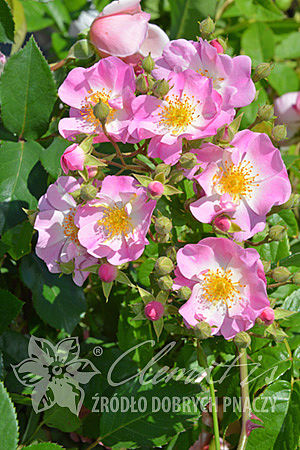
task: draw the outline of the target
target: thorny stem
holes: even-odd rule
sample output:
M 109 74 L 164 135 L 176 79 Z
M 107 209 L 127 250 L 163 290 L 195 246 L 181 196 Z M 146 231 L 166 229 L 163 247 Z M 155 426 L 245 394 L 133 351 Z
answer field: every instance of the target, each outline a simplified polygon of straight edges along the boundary
M 248 420 L 250 419 L 250 403 L 249 394 L 248 377 L 247 354 L 247 352 L 245 348 L 238 350 L 239 355 L 240 377 L 241 396 L 242 410 L 242 429 L 239 441 L 237 450 L 245 450 L 248 436 L 247 435 L 246 425 Z
M 245 240 L 245 244 L 246 242 L 247 244 L 255 247 L 255 246 L 259 246 L 265 244 L 265 243 L 269 243 L 270 241 L 268 237 L 267 237 L 261 241 L 257 242 L 253 242 L 248 240 Z
M 281 282 L 270 284 L 269 283 L 268 288 L 276 288 L 284 285 L 289 284 L 292 282 L 290 281 L 283 281 L 285 282 Z
M 211 401 L 212 410 L 213 424 L 214 435 L 215 441 L 214 439 L 215 448 L 216 450 L 220 450 L 220 439 L 218 419 L 217 412 L 217 408 L 215 394 L 213 379 L 212 374 L 210 369 L 209 374 L 209 386 Z M 203 367 L 203 366 L 207 369 L 209 369 L 207 361 L 206 356 L 202 347 L 199 340 L 197 338 L 197 358 L 199 365 Z
M 64 59 L 50 66 L 50 70 L 53 71 L 55 71 L 62 67 L 66 64 L 68 60 L 66 59 Z

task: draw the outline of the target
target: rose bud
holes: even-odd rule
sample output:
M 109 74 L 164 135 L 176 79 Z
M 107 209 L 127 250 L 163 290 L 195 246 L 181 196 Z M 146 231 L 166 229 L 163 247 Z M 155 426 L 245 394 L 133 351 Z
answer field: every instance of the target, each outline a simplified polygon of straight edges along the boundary
M 77 144 L 72 144 L 66 149 L 61 157 L 60 161 L 62 169 L 65 174 L 68 174 L 69 170 L 73 171 L 78 170 L 82 171 L 84 168 L 85 154 L 83 149 Z
M 158 181 L 151 181 L 147 187 L 147 191 L 149 196 L 154 199 L 156 198 L 160 198 L 162 195 L 164 191 L 164 185 Z
M 100 279 L 105 282 L 111 282 L 115 280 L 117 276 L 118 272 L 118 271 L 117 267 L 112 265 L 108 263 L 105 263 L 100 266 L 98 273 Z
M 269 325 L 273 323 L 275 317 L 274 310 L 270 307 L 266 307 L 262 312 L 259 317 L 266 325 Z
M 251 338 L 249 334 L 246 332 L 242 331 L 238 333 L 237 333 L 234 338 L 234 342 L 239 349 L 246 348 L 250 346 L 251 342 Z
M 163 315 L 164 311 L 164 307 L 163 304 L 157 301 L 151 301 L 145 306 L 144 311 L 145 315 L 148 319 L 152 321 L 156 321 L 160 319 Z
M 229 218 L 225 216 L 217 216 L 214 221 L 214 226 L 218 229 L 223 232 L 227 232 L 230 228 L 231 226 L 231 222 Z
M 216 47 L 217 52 L 221 54 L 225 53 L 224 52 L 224 49 L 220 42 L 216 39 L 214 39 L 209 42 L 211 46 L 212 45 L 215 49 Z
M 98 167 L 96 166 L 86 166 L 86 167 L 88 174 L 89 178 L 93 178 L 97 175 L 98 171 Z
M 174 266 L 172 261 L 170 258 L 166 257 L 163 256 L 158 258 L 155 264 L 155 269 L 158 275 L 165 275 L 171 273 L 174 268 Z

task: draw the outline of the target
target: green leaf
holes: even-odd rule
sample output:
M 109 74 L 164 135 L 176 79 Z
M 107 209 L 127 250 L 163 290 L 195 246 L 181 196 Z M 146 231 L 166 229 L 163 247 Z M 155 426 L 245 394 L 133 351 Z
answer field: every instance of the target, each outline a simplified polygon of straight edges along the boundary
M 241 123 L 241 129 L 245 129 L 246 128 L 251 124 L 253 123 L 257 115 L 258 109 L 261 105 L 265 104 L 268 98 L 266 92 L 260 83 L 257 83 L 258 96 L 256 100 L 255 100 L 249 105 L 245 107 L 240 108 L 239 113 L 239 115 L 243 113 L 243 117 Z
M 20 224 L 16 225 L 15 227 L 11 228 L 3 235 L 2 240 L 3 243 L 9 246 L 8 253 L 13 259 L 17 260 L 30 253 L 31 251 L 31 241 L 33 230 L 32 225 L 27 221 L 25 221 Z
M 27 450 L 60 450 L 64 448 L 59 445 L 54 443 L 48 442 L 42 442 L 44 443 L 40 443 L 29 445 L 31 446 L 22 447 L 22 449 Z
M 275 263 L 282 259 L 290 255 L 289 242 L 287 235 L 282 241 L 278 242 L 272 242 L 256 247 L 255 247 L 258 252 L 263 260 L 268 261 L 272 261 L 270 262 Z
M 150 274 L 153 272 L 155 264 L 155 260 L 151 258 L 147 258 L 142 264 L 141 263 L 137 269 L 138 282 L 139 281 L 143 286 L 148 287 L 152 286 L 151 285 Z
M 297 221 L 293 212 L 294 211 L 288 210 L 283 210 L 278 213 L 272 214 L 268 220 L 268 222 L 272 225 L 276 225 L 278 224 L 284 226 L 287 230 L 289 238 L 290 237 L 296 237 L 298 233 L 298 226 Z
M 112 282 L 106 282 L 102 281 L 102 288 L 104 296 L 105 296 L 106 302 L 108 302 L 110 293 L 112 288 L 113 284 Z
M 296 313 L 293 311 L 286 310 L 281 308 L 277 308 L 274 310 L 275 316 L 275 320 L 285 319 L 286 318 Z
M 19 313 L 22 307 L 23 302 L 6 290 L 0 289 L 0 334 L 2 334 L 5 329 L 9 326 L 12 321 Z
M 41 147 L 37 142 L 25 142 L 21 141 L 19 142 L 4 142 L 0 149 L 0 202 L 12 202 L 19 201 L 18 209 L 22 206 L 26 207 L 29 209 L 34 209 L 37 204 L 37 199 L 33 196 L 29 177 L 34 167 L 37 163 L 39 158 Z
M 171 185 L 166 185 L 164 186 L 164 190 L 163 194 L 167 196 L 173 195 L 176 194 L 180 194 L 183 192 L 179 190 L 178 189 Z
M 274 50 L 274 35 L 271 29 L 264 23 L 257 22 L 250 25 L 243 34 L 241 40 L 241 45 L 244 51 L 247 55 L 251 57 L 253 65 L 257 65 L 263 62 L 266 62 L 273 58 Z
M 45 411 L 44 416 L 44 421 L 47 426 L 58 429 L 64 432 L 73 432 L 80 427 L 81 423 L 80 419 L 76 415 L 71 412 L 69 408 L 63 407 L 57 406 L 59 405 L 54 405 L 53 407 Z
M 285 38 L 276 46 L 275 53 L 275 57 L 281 59 L 295 59 L 300 57 L 300 32 L 293 32 L 295 33 L 291 33 Z
M 17 418 L 14 406 L 2 382 L 0 382 L 0 418 L 1 416 L 0 425 L 0 434 L 1 438 L 0 443 L 0 450 L 6 450 L 10 449 L 13 450 L 17 448 L 18 438 L 18 427 Z
M 288 409 L 291 392 L 291 387 L 289 382 L 280 380 L 275 382 L 264 391 L 259 397 L 255 399 L 255 406 L 253 410 L 263 422 L 264 428 L 253 430 L 248 439 L 246 450 L 272 450 L 275 442 L 285 418 Z
M 62 171 L 60 163 L 60 159 L 65 150 L 69 146 L 69 142 L 57 136 L 50 145 L 45 149 L 41 147 L 40 160 L 46 171 L 53 177 L 56 178 L 62 174 Z
M 217 1 L 215 0 L 170 0 L 171 14 L 171 39 L 175 39 L 182 38 L 195 40 L 196 36 L 199 35 L 199 26 L 198 21 L 200 21 L 208 16 L 214 17 Z
M 77 41 L 70 49 L 67 56 L 67 57 L 71 59 L 76 59 L 83 60 L 88 59 L 92 56 L 94 55 L 95 50 L 91 43 L 86 39 L 84 39 Z
M 293 254 L 290 256 L 281 260 L 280 259 L 279 265 L 287 267 L 292 266 L 300 267 L 300 252 Z
M 282 305 L 282 308 L 285 309 L 296 312 L 298 314 L 295 314 L 291 317 L 287 318 L 282 325 L 286 327 L 299 326 L 300 314 L 300 288 L 298 288 L 298 289 L 291 293 L 285 300 Z
M 17 53 L 11 56 L 5 65 L 0 84 L 0 94 L 2 106 L 2 118 L 4 125 L 9 131 L 27 139 L 35 139 L 44 134 L 47 130 L 53 107 L 56 100 L 56 89 L 53 77 L 49 67 L 41 52 L 35 42 L 33 37 L 31 37 L 24 48 Z
M 273 449 L 274 450 L 289 450 L 296 449 L 298 444 L 299 437 L 300 415 L 299 405 L 300 403 L 300 382 L 296 380 L 293 385 L 292 391 L 290 399 L 288 411 L 285 417 L 283 425 L 281 427 L 275 443 Z
M 134 174 L 135 177 L 139 182 L 142 186 L 147 187 L 149 183 L 153 181 L 152 178 L 151 178 L 147 176 L 136 174 Z
M 248 18 L 255 22 L 264 21 L 283 20 L 285 16 L 283 14 L 281 10 L 276 6 L 272 0 L 236 0 L 234 6 L 236 6 L 239 13 L 238 15 Z
M 157 337 L 157 340 L 159 340 L 159 338 L 162 332 L 164 325 L 164 320 L 162 316 L 161 318 L 155 321 L 153 321 L 153 326 L 155 333 Z
M 137 286 L 139 293 L 144 303 L 146 304 L 150 302 L 155 300 L 155 297 L 149 292 L 145 290 L 139 286 Z
M 86 312 L 86 304 L 83 290 L 75 285 L 71 277 L 66 275 L 60 276 L 56 274 L 51 274 L 43 262 L 35 256 L 29 255 L 22 259 L 20 268 L 21 278 L 27 287 L 32 290 L 33 298 L 33 303 L 36 311 L 41 319 L 53 327 L 64 330 L 68 333 L 71 333 L 80 320 L 81 316 Z
M 0 42 L 7 43 L 12 43 L 14 40 L 14 24 L 12 14 L 10 9 L 6 1 L 4 0 L 0 0 Z
M 125 413 L 120 410 L 114 412 L 110 410 L 102 412 L 100 423 L 100 432 L 101 440 L 107 446 L 115 448 L 153 448 L 160 447 L 167 443 L 176 433 L 192 428 L 192 422 L 188 422 L 190 418 L 198 419 L 200 415 L 199 410 L 193 405 L 192 396 L 199 401 L 202 400 L 204 405 L 208 402 L 208 394 L 203 392 L 199 393 L 199 385 L 190 383 L 186 384 L 179 382 L 170 381 L 165 385 L 140 384 L 138 378 L 117 388 L 115 395 L 117 399 L 123 398 L 134 399 L 136 409 L 130 408 Z M 164 398 L 168 398 L 171 404 L 176 400 L 175 396 L 179 402 L 178 408 L 173 410 L 171 405 L 170 411 L 162 411 L 161 404 Z M 143 404 L 147 406 L 145 410 L 139 411 L 137 406 L 141 397 L 145 399 Z
M 273 88 L 274 88 L 278 95 L 282 95 L 285 93 L 292 91 L 297 91 L 299 86 L 299 82 L 295 71 L 285 63 L 276 63 L 269 77 L 268 76 L 268 81 Z
M 27 29 L 25 17 L 24 10 L 22 3 L 18 0 L 7 0 L 10 6 L 12 11 L 15 28 L 14 33 L 14 44 L 12 45 L 11 54 L 13 54 L 19 50 L 23 43 L 26 35 Z
M 119 270 L 116 279 L 116 281 L 122 284 L 124 284 L 131 287 L 136 287 L 130 280 L 127 275 L 123 272 Z

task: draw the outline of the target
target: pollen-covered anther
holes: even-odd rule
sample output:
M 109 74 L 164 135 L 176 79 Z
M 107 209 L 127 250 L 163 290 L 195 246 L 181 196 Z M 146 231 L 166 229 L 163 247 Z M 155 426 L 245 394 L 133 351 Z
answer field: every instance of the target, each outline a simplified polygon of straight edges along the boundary
M 221 194 L 230 194 L 234 202 L 238 202 L 242 196 L 251 197 L 253 192 L 253 188 L 260 185 L 254 181 L 258 176 L 258 174 L 253 175 L 253 165 L 248 161 L 244 161 L 237 165 L 231 164 L 225 161 L 224 167 L 221 167 L 218 172 L 213 178 L 213 182 L 217 190 Z
M 66 237 L 71 239 L 71 241 L 77 245 L 80 245 L 78 238 L 78 229 L 74 222 L 75 212 L 76 214 L 76 209 L 72 208 L 70 212 L 64 219 L 62 226 L 64 233 Z
M 80 113 L 84 119 L 96 128 L 101 125 L 100 121 L 95 116 L 93 111 L 93 107 L 100 101 L 106 104 L 110 108 L 110 112 L 108 118 L 108 119 L 113 120 L 115 109 L 111 108 L 108 102 L 111 96 L 111 91 L 107 91 L 104 87 L 101 91 L 94 91 L 90 89 L 88 92 L 90 95 L 86 96 L 84 104 L 80 111 Z
M 228 303 L 231 303 L 238 299 L 238 300 L 242 300 L 240 290 L 246 286 L 238 282 L 233 282 L 232 279 L 233 274 L 231 270 L 216 269 L 218 270 L 208 270 L 204 276 L 204 279 L 202 285 L 202 295 L 207 301 L 212 302 L 221 302 L 225 304 L 230 308 L 232 306 Z
M 98 220 L 98 224 L 103 227 L 106 231 L 109 239 L 113 239 L 113 238 L 122 236 L 127 237 L 129 233 L 133 230 L 131 219 L 126 211 L 125 206 L 121 207 L 116 206 L 110 207 L 104 207 L 103 215 L 102 219 Z
M 184 131 L 191 123 L 200 116 L 195 113 L 195 102 L 193 97 L 189 97 L 184 94 L 180 97 L 178 96 L 166 97 L 167 104 L 162 106 L 162 110 L 159 114 L 160 118 L 159 125 L 167 128 L 175 134 L 179 134 Z

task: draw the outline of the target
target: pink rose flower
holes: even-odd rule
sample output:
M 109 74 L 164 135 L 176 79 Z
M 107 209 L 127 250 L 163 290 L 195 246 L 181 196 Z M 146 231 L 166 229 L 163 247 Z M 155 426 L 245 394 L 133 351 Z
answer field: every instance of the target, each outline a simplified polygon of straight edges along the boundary
M 107 176 L 102 182 L 101 191 L 97 194 L 97 198 L 80 207 L 77 212 L 75 218 L 75 224 L 79 229 L 78 235 L 79 241 L 93 257 L 100 258 L 106 257 L 108 262 L 114 265 L 118 265 L 138 259 L 144 251 L 144 247 L 150 242 L 145 238 L 150 225 L 152 213 L 156 205 L 156 201 L 148 199 L 146 188 L 138 187 L 138 183 L 132 177 L 126 176 Z
M 217 49 L 207 41 L 200 39 L 198 43 L 181 39 L 172 41 L 165 47 L 162 57 L 156 61 L 158 68 L 153 71 L 155 78 L 167 78 L 170 71 L 177 72 L 181 72 L 187 69 L 191 69 L 212 80 L 214 89 L 220 93 L 223 99 L 222 109 L 245 106 L 251 103 L 254 99 L 256 90 L 253 82 L 251 79 L 251 59 L 245 55 L 240 55 L 232 58 L 228 55 L 219 53 Z
M 231 122 L 234 116 L 234 109 L 226 111 L 221 110 L 222 98 L 213 88 L 212 81 L 190 70 L 179 73 L 169 74 L 169 84 L 171 88 L 168 94 L 162 99 L 147 95 L 142 95 L 134 99 L 131 105 L 132 109 L 133 119 L 128 128 L 129 133 L 135 138 L 152 138 L 148 150 L 148 155 L 153 158 L 160 158 L 166 163 L 172 165 L 179 160 L 182 148 L 182 139 L 194 140 L 214 135 L 219 127 Z
M 140 6 L 140 0 L 120 0 L 112 2 L 104 8 L 100 15 L 94 21 L 90 30 L 90 39 L 92 43 L 96 48 L 101 56 L 107 56 L 111 55 L 123 58 L 142 55 L 146 56 L 150 51 L 153 57 L 161 56 L 163 48 L 169 40 L 166 34 L 156 25 L 149 25 L 150 14 L 143 12 Z
M 130 103 L 135 91 L 135 81 L 133 68 L 126 64 L 118 58 L 112 57 L 108 57 L 98 62 L 89 68 L 78 67 L 72 70 L 58 90 L 58 94 L 62 101 L 70 106 L 70 117 L 61 119 L 59 123 L 59 132 L 65 138 L 71 140 L 77 135 L 81 133 L 88 134 L 98 134 L 93 142 L 103 142 L 108 140 L 103 132 L 101 123 L 95 116 L 93 112 L 93 108 L 100 100 L 109 106 L 110 112 L 106 122 L 106 128 L 109 134 L 117 141 L 127 142 L 127 131 L 128 121 L 130 117 L 127 113 Z
M 152 321 L 156 321 L 160 319 L 163 316 L 164 312 L 164 308 L 163 304 L 158 301 L 152 301 L 148 303 L 147 303 L 144 309 L 145 316 L 150 320 Z
M 65 174 L 68 174 L 69 170 L 73 171 L 78 170 L 83 171 L 84 167 L 85 154 L 82 148 L 77 144 L 73 144 L 67 148 L 62 155 L 60 160 L 62 169 Z
M 188 244 L 177 252 L 177 268 L 175 273 L 174 288 L 178 289 L 181 286 L 189 286 L 192 290 L 191 298 L 178 310 L 188 325 L 194 327 L 201 319 L 211 325 L 213 335 L 223 335 L 225 339 L 232 339 L 238 332 L 247 330 L 253 327 L 256 319 L 269 304 L 265 282 L 258 276 L 258 272 L 261 268 L 261 261 L 258 252 L 254 249 L 245 249 L 227 238 L 205 238 L 197 244 Z
M 291 137 L 295 134 L 300 131 L 300 92 L 290 92 L 281 96 L 274 101 L 274 113 L 278 118 L 277 122 L 281 124 L 285 124 L 287 128 L 287 136 Z
M 205 196 L 190 205 L 190 210 L 196 219 L 204 223 L 211 223 L 217 215 L 226 214 L 240 227 L 242 231 L 233 233 L 234 239 L 241 241 L 249 238 L 258 232 L 264 229 L 266 221 L 266 215 L 274 205 L 279 205 L 285 203 L 291 195 L 291 187 L 287 172 L 278 149 L 274 147 L 269 137 L 265 134 L 255 133 L 246 129 L 236 134 L 229 147 L 218 153 L 217 149 L 211 153 L 212 162 L 208 163 L 211 148 L 206 145 L 199 151 L 199 155 L 205 159 L 206 168 L 203 172 L 195 177 L 205 192 Z
M 39 210 L 36 218 L 34 227 L 38 232 L 38 241 L 36 247 L 36 255 L 45 262 L 50 272 L 55 273 L 61 273 L 60 263 L 64 264 L 73 261 L 74 267 L 73 280 L 78 285 L 82 285 L 90 272 L 81 270 L 96 263 L 97 259 L 87 254 L 86 249 L 80 245 L 78 238 L 78 229 L 74 223 L 74 218 L 77 208 L 76 202 L 70 194 L 81 187 L 75 178 L 63 176 L 59 178 L 54 184 L 50 185 L 46 193 L 40 198 L 38 206 Z

